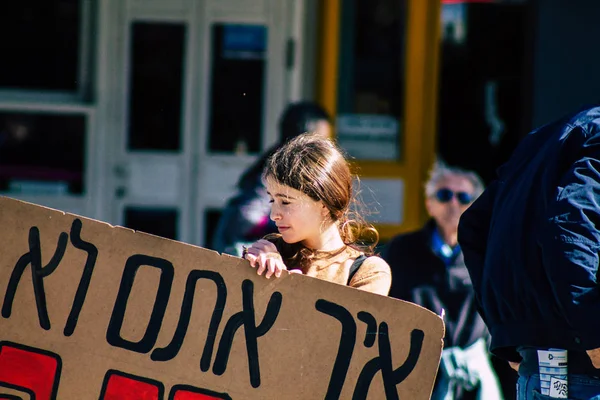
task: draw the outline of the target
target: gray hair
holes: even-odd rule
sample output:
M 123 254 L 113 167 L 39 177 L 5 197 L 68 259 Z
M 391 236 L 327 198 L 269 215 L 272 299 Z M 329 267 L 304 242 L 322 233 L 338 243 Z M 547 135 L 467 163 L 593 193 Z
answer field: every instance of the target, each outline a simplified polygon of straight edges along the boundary
M 474 198 L 480 197 L 485 187 L 483 181 L 476 172 L 448 165 L 438 159 L 434 164 L 429 173 L 429 178 L 425 184 L 425 194 L 427 198 L 431 197 L 435 194 L 438 184 L 448 176 L 459 176 L 464 178 L 471 182 L 474 190 L 473 194 Z

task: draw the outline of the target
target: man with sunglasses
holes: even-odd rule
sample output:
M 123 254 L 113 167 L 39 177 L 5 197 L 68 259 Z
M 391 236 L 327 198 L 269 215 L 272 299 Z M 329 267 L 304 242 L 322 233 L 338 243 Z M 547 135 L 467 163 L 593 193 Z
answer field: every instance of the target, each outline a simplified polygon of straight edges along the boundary
M 502 398 L 496 374 L 491 366 L 487 350 L 488 333 L 484 323 L 478 313 L 471 283 L 457 239 L 457 231 L 460 216 L 482 192 L 485 186 L 477 173 L 449 166 L 437 161 L 430 172 L 430 176 L 425 185 L 425 207 L 431 218 L 420 230 L 399 235 L 391 239 L 383 248 L 382 256 L 392 268 L 392 284 L 389 296 L 419 304 L 437 314 L 445 314 L 446 333 L 440 369 L 432 397 L 433 400 L 459 400 L 476 399 L 496 400 Z
M 509 160 L 497 170 L 497 177 L 463 215 L 459 225 L 459 240 L 480 306 L 481 313 L 491 333 L 491 352 L 518 366 L 517 400 L 563 398 L 585 400 L 600 400 L 600 289 L 598 273 L 600 258 L 600 105 L 582 109 L 530 132 L 520 143 Z

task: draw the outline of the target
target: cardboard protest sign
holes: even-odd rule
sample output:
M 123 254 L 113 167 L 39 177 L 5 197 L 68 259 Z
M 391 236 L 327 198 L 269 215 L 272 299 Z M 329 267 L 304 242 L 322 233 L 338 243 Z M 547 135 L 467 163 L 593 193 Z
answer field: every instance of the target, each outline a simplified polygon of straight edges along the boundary
M 202 248 L 133 231 L 0 196 L 0 398 L 47 399 L 157 399 L 184 400 L 241 399 L 429 399 L 442 350 L 443 322 L 438 316 L 416 305 L 296 274 L 285 274 L 280 279 L 259 277 L 246 261 Z

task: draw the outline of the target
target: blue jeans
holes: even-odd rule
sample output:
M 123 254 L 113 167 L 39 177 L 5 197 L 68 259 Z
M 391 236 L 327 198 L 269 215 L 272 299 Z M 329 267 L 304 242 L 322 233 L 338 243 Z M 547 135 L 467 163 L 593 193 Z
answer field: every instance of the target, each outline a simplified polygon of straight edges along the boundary
M 573 400 L 600 400 L 600 379 L 591 377 L 584 375 L 570 374 L 568 377 L 568 386 L 569 394 L 568 399 Z M 517 400 L 552 400 L 553 398 L 540 394 L 540 378 L 539 374 L 535 374 L 528 376 L 524 376 L 520 375 L 517 384 Z

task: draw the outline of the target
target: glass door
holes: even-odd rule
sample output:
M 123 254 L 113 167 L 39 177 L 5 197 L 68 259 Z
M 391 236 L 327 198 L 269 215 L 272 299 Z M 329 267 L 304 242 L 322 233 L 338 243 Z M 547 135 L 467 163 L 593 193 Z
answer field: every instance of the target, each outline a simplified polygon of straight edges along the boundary
M 113 27 L 122 39 L 111 47 L 117 72 L 107 77 L 113 90 L 111 98 L 114 103 L 111 114 L 116 128 L 111 147 L 110 167 L 106 170 L 110 181 L 108 198 L 112 212 L 111 220 L 120 225 L 144 232 L 176 240 L 189 241 L 191 215 L 189 185 L 192 179 L 191 122 L 192 92 L 204 90 L 196 84 L 197 78 L 193 72 L 195 5 L 192 1 L 173 3 L 168 1 L 145 3 L 130 0 L 113 4 L 111 15 L 115 21 Z
M 138 0 L 119 1 L 113 0 L 107 29 L 112 37 L 105 40 L 111 56 L 103 71 L 109 92 L 106 130 L 114 155 L 109 156 L 107 204 L 111 204 L 111 221 L 116 224 L 157 235 L 203 246 L 209 245 L 212 228 L 227 198 L 234 193 L 236 181 L 247 166 L 276 140 L 277 119 L 287 100 L 285 52 L 287 25 L 282 23 L 287 17 L 289 1 L 274 0 L 258 2 L 213 0 L 201 1 L 190 0 L 142 2 Z

